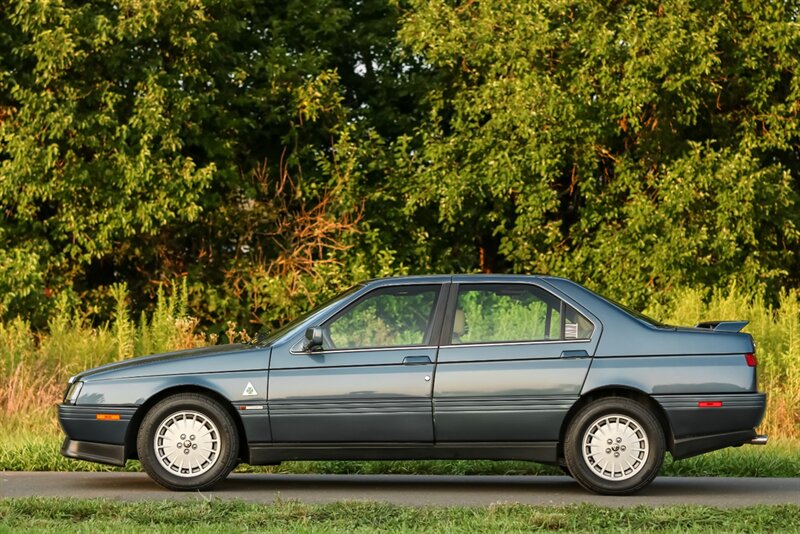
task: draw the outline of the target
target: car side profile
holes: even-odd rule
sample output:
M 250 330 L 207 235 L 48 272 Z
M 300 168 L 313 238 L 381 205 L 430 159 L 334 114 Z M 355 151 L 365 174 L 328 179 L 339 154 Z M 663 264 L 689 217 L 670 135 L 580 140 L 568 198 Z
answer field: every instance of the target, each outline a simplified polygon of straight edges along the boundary
M 66 436 L 61 453 L 68 457 L 121 466 L 137 458 L 154 481 L 171 490 L 205 490 L 226 477 L 237 464 L 270 465 L 291 460 L 516 459 L 558 465 L 587 490 L 620 496 L 641 490 L 656 477 L 667 450 L 677 460 L 725 447 L 767 443 L 755 430 L 764 415 L 766 398 L 757 388 L 753 339 L 740 331 L 744 322 L 710 322 L 691 327 L 663 326 L 566 279 L 546 276 L 482 275 L 445 275 L 379 279 L 360 284 L 255 344 L 224 345 L 131 359 L 92 369 L 72 377 L 58 415 Z

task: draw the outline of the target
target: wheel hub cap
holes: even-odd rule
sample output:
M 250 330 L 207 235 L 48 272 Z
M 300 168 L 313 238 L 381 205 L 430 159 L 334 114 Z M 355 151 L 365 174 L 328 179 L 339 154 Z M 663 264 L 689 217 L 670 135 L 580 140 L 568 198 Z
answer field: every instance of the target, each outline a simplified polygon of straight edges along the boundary
M 614 414 L 601 417 L 589 425 L 584 435 L 582 443 L 582 452 L 585 463 L 596 475 L 607 480 L 623 480 L 633 477 L 643 469 L 649 455 L 649 444 L 647 436 L 640 424 L 628 415 Z
M 185 477 L 194 477 L 204 473 L 213 467 L 219 458 L 220 446 L 220 439 L 219 432 L 215 424 L 207 417 L 195 411 L 180 411 L 170 415 L 163 420 L 157 428 L 154 440 L 154 447 L 157 459 L 161 466 L 174 475 Z

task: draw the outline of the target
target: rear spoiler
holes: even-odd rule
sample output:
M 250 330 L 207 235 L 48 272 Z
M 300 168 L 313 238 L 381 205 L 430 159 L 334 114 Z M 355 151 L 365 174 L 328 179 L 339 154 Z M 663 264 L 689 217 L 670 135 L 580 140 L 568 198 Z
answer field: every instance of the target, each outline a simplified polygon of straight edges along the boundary
M 699 328 L 708 329 L 716 331 L 729 332 L 740 332 L 750 321 L 708 321 L 696 324 L 694 328 Z

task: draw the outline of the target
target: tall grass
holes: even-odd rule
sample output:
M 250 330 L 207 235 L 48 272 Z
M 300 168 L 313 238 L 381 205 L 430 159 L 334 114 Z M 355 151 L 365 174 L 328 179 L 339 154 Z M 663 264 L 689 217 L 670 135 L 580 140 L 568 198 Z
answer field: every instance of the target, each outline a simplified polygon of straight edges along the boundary
M 216 335 L 207 335 L 197 331 L 197 320 L 187 316 L 187 288 L 184 282 L 169 296 L 159 290 L 154 312 L 149 316 L 142 314 L 137 324 L 132 321 L 129 313 L 127 288 L 123 283 L 114 287 L 115 311 L 113 322 L 92 327 L 84 316 L 64 299 L 57 302 L 55 312 L 48 325 L 48 332 L 35 332 L 25 320 L 16 319 L 4 324 L 0 323 L 0 436 L 22 430 L 28 433 L 55 433 L 59 430 L 53 409 L 63 396 L 68 377 L 83 370 L 138 355 L 203 346 L 216 342 Z
M 136 321 L 129 315 L 127 288 L 123 285 L 116 286 L 113 293 L 116 303 L 114 319 L 106 324 L 92 326 L 76 307 L 63 300 L 58 301 L 47 332 L 35 332 L 26 321 L 19 319 L 0 324 L 0 445 L 16 435 L 35 435 L 39 439 L 50 436 L 55 440 L 59 434 L 54 407 L 61 399 L 69 376 L 85 369 L 132 356 L 209 345 L 217 342 L 216 336 L 199 331 L 197 321 L 188 315 L 186 283 L 180 284 L 169 294 L 159 290 L 153 313 L 141 315 Z M 800 440 L 800 291 L 782 292 L 777 308 L 767 305 L 763 298 L 734 288 L 725 293 L 696 290 L 677 291 L 668 302 L 651 306 L 646 312 L 667 323 L 691 325 L 703 320 L 724 319 L 745 319 L 751 321 L 746 330 L 756 339 L 759 362 L 760 387 L 769 394 L 768 412 L 760 430 L 775 438 L 784 438 L 793 444 Z M 227 333 L 228 339 L 247 337 L 231 324 Z
M 701 321 L 716 320 L 749 320 L 748 324 L 743 331 L 751 334 L 755 340 L 758 363 L 759 388 L 768 393 L 768 407 L 765 419 L 760 428 L 761 432 L 780 438 L 800 439 L 800 293 L 796 290 L 782 292 L 778 298 L 779 305 L 775 307 L 766 304 L 762 295 L 753 295 L 734 287 L 725 292 L 688 289 L 678 291 L 666 305 L 654 306 L 646 311 L 667 324 L 684 325 L 693 325 Z

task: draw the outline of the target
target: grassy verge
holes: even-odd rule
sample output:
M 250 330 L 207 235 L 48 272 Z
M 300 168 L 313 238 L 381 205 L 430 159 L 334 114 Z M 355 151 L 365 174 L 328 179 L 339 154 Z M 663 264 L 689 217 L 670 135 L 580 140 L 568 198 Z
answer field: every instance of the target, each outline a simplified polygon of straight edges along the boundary
M 37 331 L 22 318 L 0 323 L 0 436 L 22 431 L 55 436 L 58 431 L 53 406 L 62 399 L 69 376 L 90 367 L 139 355 L 208 345 L 217 342 L 216 336 L 201 331 L 196 320 L 186 317 L 187 298 L 185 286 L 170 296 L 161 295 L 151 316 L 141 316 L 138 321 L 132 321 L 127 307 L 124 286 L 117 286 L 115 320 L 109 324 L 93 325 L 66 301 L 60 303 L 49 324 L 47 331 Z M 800 441 L 800 290 L 781 294 L 779 308 L 769 307 L 761 296 L 733 289 L 727 294 L 709 294 L 701 290 L 678 291 L 663 305 L 650 307 L 653 316 L 671 324 L 692 324 L 712 318 L 745 319 L 750 321 L 746 331 L 752 334 L 758 344 L 758 370 L 760 389 L 768 393 L 767 413 L 759 431 L 775 438 Z M 246 335 L 231 324 L 225 336 L 229 340 L 247 339 Z
M 551 531 L 570 532 L 604 531 L 635 532 L 773 532 L 797 531 L 800 527 L 800 506 L 759 506 L 730 510 L 724 510 L 700 506 L 614 508 L 583 505 L 560 507 L 538 507 L 522 505 L 496 505 L 480 508 L 452 507 L 408 507 L 376 503 L 341 503 L 320 505 L 280 502 L 268 506 L 235 502 L 158 502 L 124 503 L 98 500 L 48 499 L 30 498 L 0 500 L 0 529 L 12 532 L 28 531 L 49 532 L 171 532 L 178 528 L 182 531 L 209 532 L 251 531 L 278 532 L 491 532 Z
M 324 462 L 286 462 L 278 466 L 266 467 L 239 466 L 239 472 L 350 474 L 426 474 L 461 475 L 562 475 L 559 469 L 529 462 L 505 461 L 404 461 L 348 462 L 328 461 Z M 739 448 L 731 448 L 680 461 L 673 461 L 668 454 L 661 472 L 661 476 L 719 476 L 742 477 L 791 477 L 800 475 L 800 443 L 792 441 L 777 441 L 765 447 L 746 446 Z M 52 436 L 17 435 L 0 439 L 0 470 L 23 471 L 105 471 L 118 469 L 112 467 L 68 459 L 60 455 L 60 438 Z M 139 462 L 127 462 L 126 471 L 139 471 Z
M 186 288 L 171 296 L 159 298 L 152 316 L 143 316 L 136 322 L 129 317 L 124 289 L 121 285 L 116 291 L 116 320 L 110 324 L 94 326 L 65 302 L 53 316 L 47 332 L 37 332 L 21 318 L 0 324 L 0 470 L 108 471 L 108 467 L 65 459 L 59 453 L 61 436 L 53 407 L 62 398 L 68 376 L 86 368 L 136 355 L 213 344 L 217 338 L 197 330 L 197 321 L 186 317 Z M 688 290 L 677 293 L 666 305 L 649 310 L 653 315 L 673 324 L 692 324 L 707 318 L 738 318 L 751 320 L 748 330 L 758 342 L 760 385 L 770 396 L 765 420 L 759 431 L 770 435 L 773 441 L 765 448 L 747 447 L 725 450 L 678 462 L 667 459 L 661 475 L 704 476 L 798 476 L 800 472 L 800 291 L 781 294 L 779 308 L 773 309 L 765 304 L 763 298 L 733 290 L 727 295 Z M 525 462 L 436 461 L 432 462 L 290 462 L 274 468 L 239 468 L 244 471 L 295 473 L 394 473 L 449 474 L 561 474 L 558 469 Z M 247 337 L 232 324 L 225 337 L 233 340 Z M 132 461 L 126 469 L 137 470 L 139 465 Z

